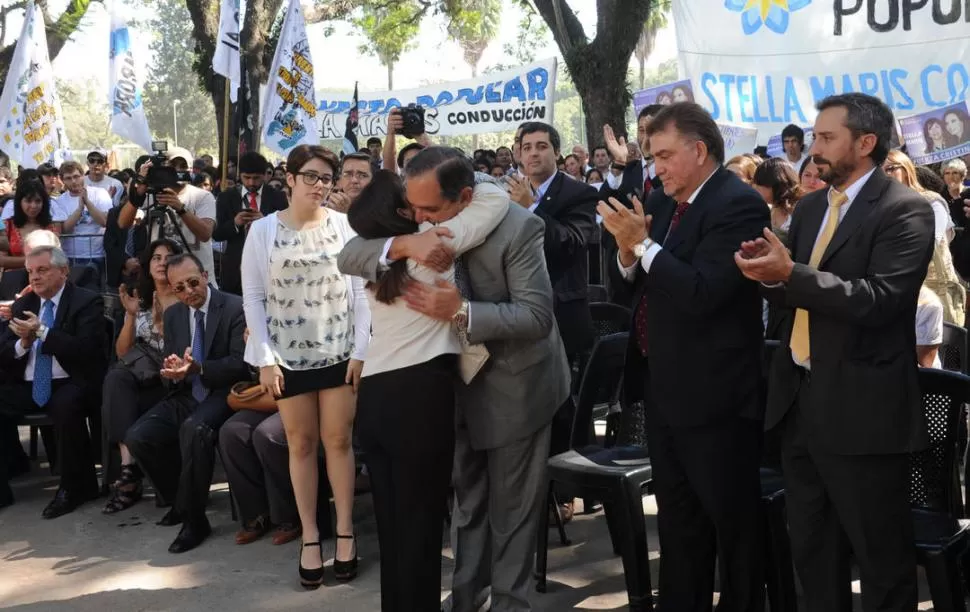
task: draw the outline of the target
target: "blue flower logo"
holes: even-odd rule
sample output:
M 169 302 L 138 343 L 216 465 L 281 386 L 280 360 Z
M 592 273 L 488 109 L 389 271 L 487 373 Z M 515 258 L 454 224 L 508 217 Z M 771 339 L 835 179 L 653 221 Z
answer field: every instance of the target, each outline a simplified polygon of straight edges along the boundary
M 810 5 L 811 0 L 725 0 L 725 7 L 732 12 L 738 12 L 742 14 L 742 27 L 745 35 L 751 35 L 758 31 L 763 25 L 777 34 L 783 34 L 787 31 L 789 24 L 789 14 Z

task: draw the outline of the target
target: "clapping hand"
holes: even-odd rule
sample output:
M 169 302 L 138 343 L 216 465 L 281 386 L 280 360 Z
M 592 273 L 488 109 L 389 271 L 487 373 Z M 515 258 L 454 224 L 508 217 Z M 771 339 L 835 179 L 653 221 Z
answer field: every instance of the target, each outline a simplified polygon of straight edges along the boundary
M 12 332 L 21 339 L 22 346 L 26 349 L 32 344 L 40 327 L 40 322 L 36 315 L 28 310 L 23 313 L 24 318 L 20 319 L 15 318 L 10 321 L 9 326 Z
M 624 165 L 627 163 L 629 154 L 626 141 L 622 136 L 617 138 L 612 127 L 608 125 L 604 125 L 603 131 L 606 147 L 614 162 L 620 165 Z
M 735 254 L 735 260 L 738 267 L 746 278 L 763 283 L 771 283 L 786 282 L 790 279 L 794 264 L 787 248 L 770 228 L 763 229 L 764 237 L 742 243 L 741 247 Z
M 137 315 L 140 309 L 140 299 L 136 288 L 133 295 L 129 295 L 126 284 L 122 283 L 119 287 L 119 297 L 127 314 L 134 318 Z
M 167 356 L 163 363 L 163 368 L 160 372 L 161 377 L 176 382 L 180 382 L 190 375 L 198 372 L 200 368 L 192 357 L 191 348 L 187 347 L 182 358 L 174 354 Z
M 596 210 L 603 220 L 603 226 L 613 235 L 622 254 L 632 255 L 633 248 L 638 244 L 643 243 L 649 236 L 652 223 L 652 215 L 645 215 L 640 199 L 632 197 L 633 208 L 629 209 L 618 200 L 612 197 L 606 202 L 600 201 Z
M 447 227 L 435 227 L 427 231 L 414 235 L 399 237 L 395 240 L 406 240 L 405 256 L 428 268 L 440 273 L 449 269 L 454 264 L 454 251 L 444 242 L 442 238 L 453 238 L 452 232 Z
M 535 197 L 528 179 L 523 178 L 521 179 L 511 175 L 507 177 L 507 182 L 510 200 L 525 208 L 530 208 L 535 201 Z

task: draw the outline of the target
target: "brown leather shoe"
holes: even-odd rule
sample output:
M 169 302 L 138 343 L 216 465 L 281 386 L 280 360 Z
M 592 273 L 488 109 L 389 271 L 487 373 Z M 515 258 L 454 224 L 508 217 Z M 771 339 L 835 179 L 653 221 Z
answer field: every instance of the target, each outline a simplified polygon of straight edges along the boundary
M 302 528 L 300 524 L 284 523 L 277 527 L 273 535 L 272 541 L 273 545 L 282 545 L 299 538 L 302 534 Z
M 243 545 L 251 543 L 259 539 L 267 533 L 271 528 L 268 517 L 264 516 L 260 516 L 252 521 L 244 522 L 243 527 L 235 534 L 235 541 L 237 545 Z

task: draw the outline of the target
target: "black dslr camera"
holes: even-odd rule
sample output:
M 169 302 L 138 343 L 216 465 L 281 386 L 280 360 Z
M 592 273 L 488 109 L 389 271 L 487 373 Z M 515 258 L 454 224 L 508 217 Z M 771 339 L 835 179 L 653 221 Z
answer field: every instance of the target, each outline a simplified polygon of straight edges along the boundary
M 423 106 L 412 103 L 405 107 L 400 108 L 400 112 L 403 122 L 403 127 L 395 132 L 396 133 L 412 139 L 425 133 L 425 110 Z
M 169 161 L 165 154 L 168 150 L 167 141 L 152 141 L 153 154 L 150 159 L 152 166 L 147 173 L 146 182 L 149 194 L 157 194 L 167 189 L 178 190 L 179 183 L 186 183 L 190 181 L 190 177 L 187 173 L 179 172 L 169 164 Z

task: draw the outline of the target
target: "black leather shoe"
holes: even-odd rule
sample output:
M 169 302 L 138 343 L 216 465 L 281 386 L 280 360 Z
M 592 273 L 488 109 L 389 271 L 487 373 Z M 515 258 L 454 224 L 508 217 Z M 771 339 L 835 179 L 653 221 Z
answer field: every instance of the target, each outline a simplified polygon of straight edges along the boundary
M 160 526 L 175 526 L 183 523 L 183 519 L 179 513 L 172 507 L 156 524 Z
M 352 559 L 345 561 L 334 559 L 333 566 L 335 577 L 339 582 L 349 582 L 355 579 L 358 573 L 358 562 L 356 542 L 354 535 L 341 535 L 337 534 L 335 538 L 342 539 L 347 539 L 354 540 L 353 546 L 354 554 Z
M 207 520 L 197 522 L 185 522 L 182 527 L 178 535 L 169 548 L 169 552 L 176 554 L 186 552 L 195 548 L 201 544 L 211 533 L 211 528 Z
M 43 519 L 53 519 L 69 513 L 73 511 L 85 502 L 90 501 L 90 496 L 81 494 L 71 493 L 61 487 L 55 495 L 54 499 L 46 506 L 42 513 Z

